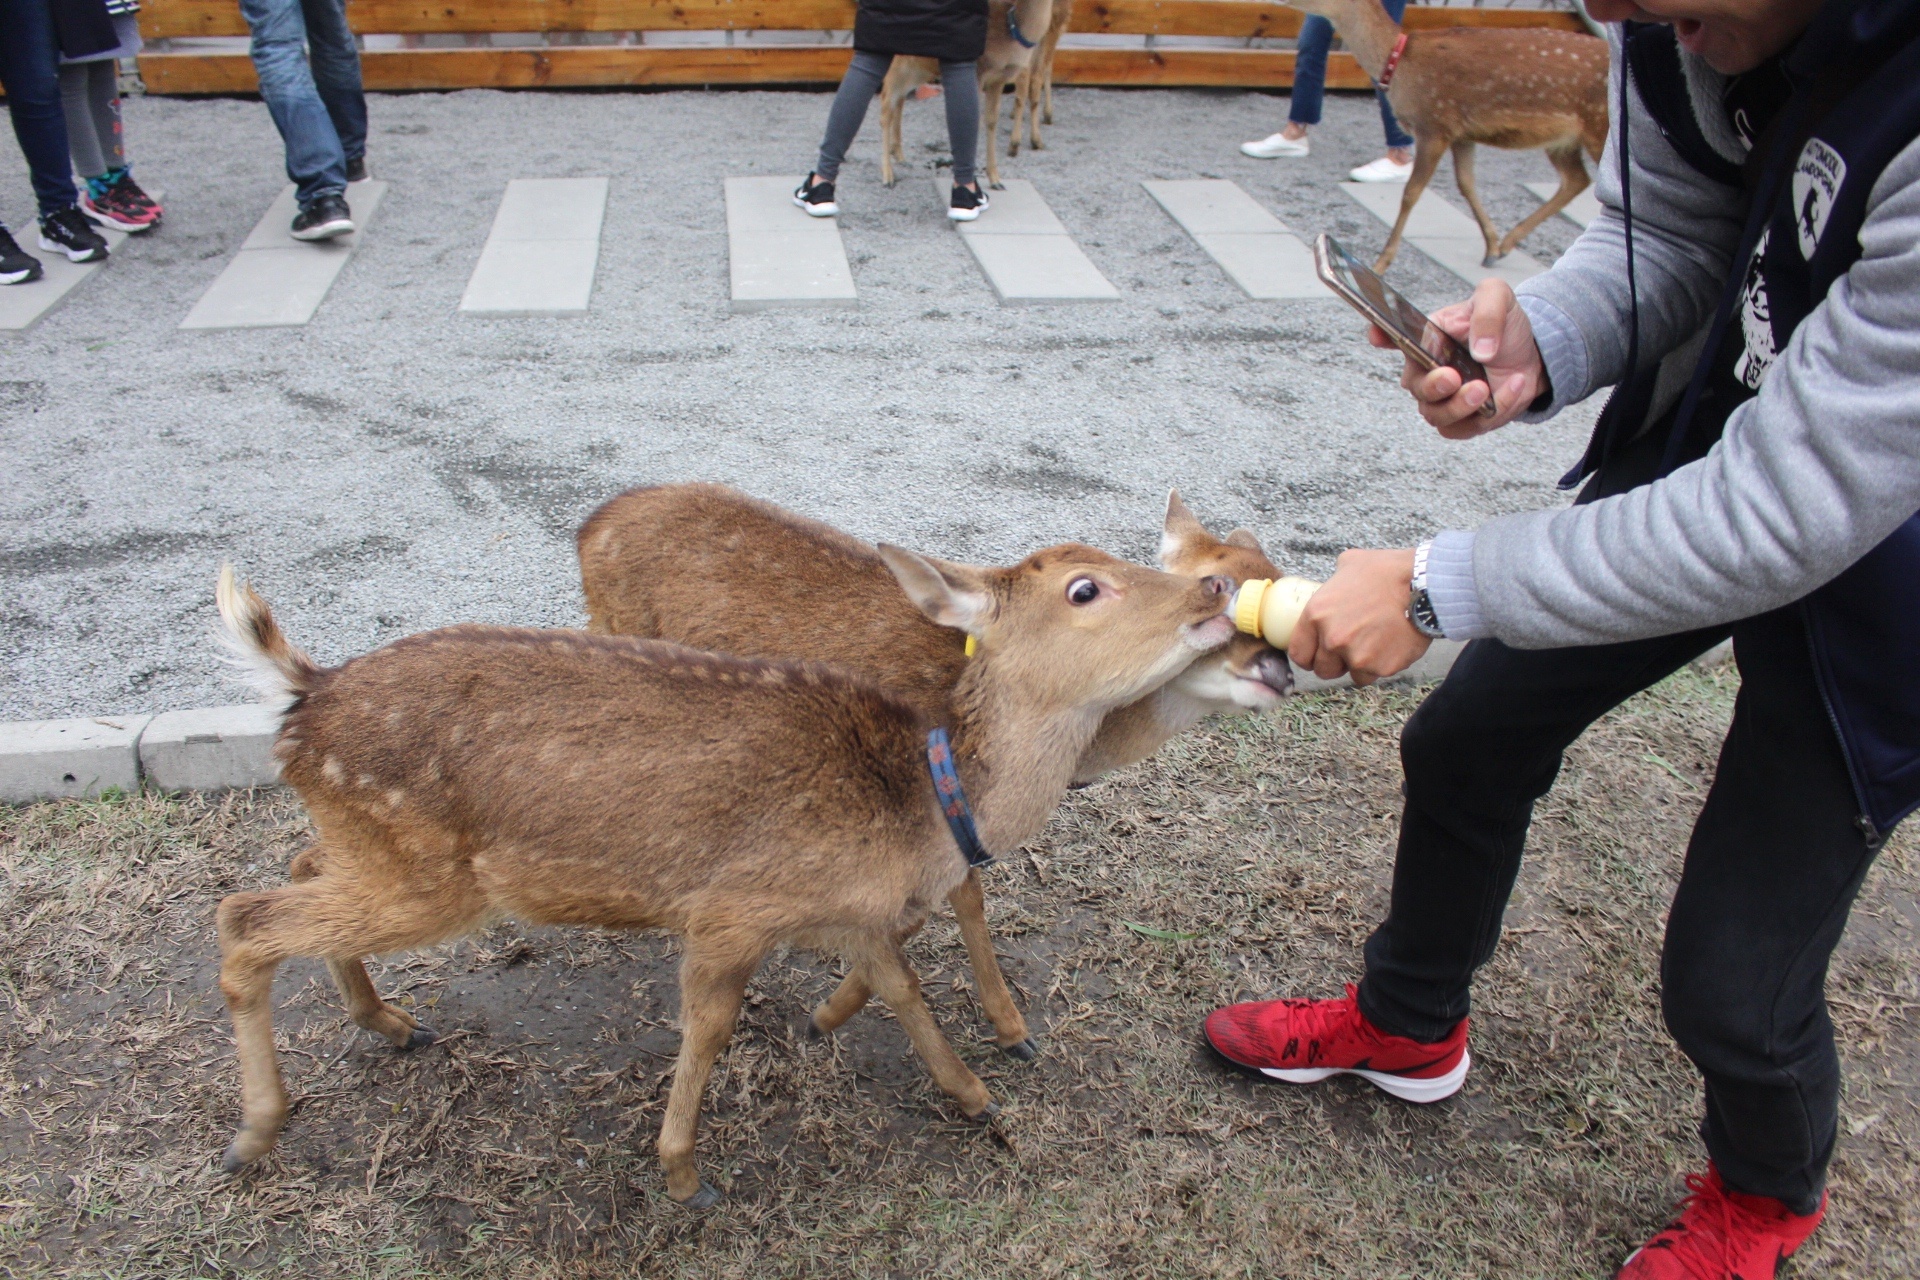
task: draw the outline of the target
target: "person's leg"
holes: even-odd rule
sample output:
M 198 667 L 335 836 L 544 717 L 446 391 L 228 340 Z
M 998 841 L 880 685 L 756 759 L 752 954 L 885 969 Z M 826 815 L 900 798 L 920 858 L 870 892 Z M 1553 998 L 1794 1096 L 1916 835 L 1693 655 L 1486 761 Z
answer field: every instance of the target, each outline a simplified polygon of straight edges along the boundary
M 1376 95 L 1381 113 L 1386 145 L 1390 152 L 1407 152 L 1413 147 L 1415 141 L 1400 125 L 1383 91 L 1376 89 Z M 1407 0 L 1381 0 L 1384 9 L 1392 20 L 1397 23 L 1402 20 Z M 1405 162 L 1410 162 L 1411 155 L 1395 157 Z
M 833 100 L 814 173 L 821 181 L 834 182 L 846 152 L 862 123 L 869 104 L 879 89 L 892 62 L 892 55 L 856 50 Z
M 312 78 L 335 130 L 345 158 L 350 161 L 364 157 L 368 125 L 358 48 L 346 17 L 344 0 L 302 0 Z
M 302 207 L 327 194 L 342 194 L 346 187 L 346 157 L 337 131 L 319 94 L 305 54 L 306 30 L 300 0 L 240 0 L 241 10 L 252 31 L 251 53 L 264 99 L 285 144 L 287 174 L 297 187 L 297 197 Z
M 941 72 L 947 124 L 953 159 L 953 184 L 960 186 L 975 186 L 981 111 L 981 96 L 978 90 L 978 74 L 976 61 L 941 62 Z
M 45 0 L 0 0 L 0 83 L 4 83 L 13 130 L 28 164 L 40 214 L 45 217 L 75 206 L 79 197 L 72 178 L 68 133 L 61 102 L 57 45 L 50 11 Z
M 118 81 L 119 73 L 118 59 L 106 59 L 86 64 L 88 71 L 87 89 L 92 121 L 97 132 L 97 144 L 109 173 L 123 169 L 128 165 L 124 136 L 124 125 Z
M 1522 853 L 1533 804 L 1551 788 L 1565 748 L 1599 716 L 1712 646 L 1727 633 L 1722 629 L 1625 644 L 1524 652 L 1487 639 L 1467 646 L 1445 680 L 1410 717 L 1402 736 L 1405 803 L 1388 916 L 1365 945 L 1366 972 L 1358 993 L 1359 1010 L 1380 1030 L 1424 1043 L 1442 1041 L 1469 1012 L 1471 978 L 1493 953 Z
M 1661 972 L 1664 1015 L 1671 1034 L 1705 1076 L 1704 1142 L 1728 1187 L 1779 1200 L 1801 1215 L 1818 1208 L 1836 1138 L 1839 1066 L 1823 991 L 1830 954 L 1840 938 L 1855 896 L 1878 848 L 1857 825 L 1860 807 L 1822 700 L 1798 610 L 1786 609 L 1736 625 L 1732 634 L 1743 683 L 1709 797 L 1696 826 L 1668 922 Z
M 1311 15 L 1305 18 L 1298 33 L 1289 114 L 1289 123 L 1304 128 L 1321 122 L 1327 61 L 1335 29 L 1329 20 L 1318 15 Z
M 71 63 L 59 66 L 58 73 L 63 115 L 65 122 L 72 167 L 82 178 L 98 178 L 105 174 L 109 165 L 100 145 L 101 131 L 94 122 L 91 89 L 91 73 L 95 63 Z

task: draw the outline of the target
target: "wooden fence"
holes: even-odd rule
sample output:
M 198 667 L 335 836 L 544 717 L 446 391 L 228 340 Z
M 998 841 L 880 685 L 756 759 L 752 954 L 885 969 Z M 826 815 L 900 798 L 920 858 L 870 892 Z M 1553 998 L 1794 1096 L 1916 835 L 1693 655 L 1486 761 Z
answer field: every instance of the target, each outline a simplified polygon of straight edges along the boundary
M 852 27 L 854 0 L 348 0 L 350 23 L 358 34 L 408 37 L 543 32 L 550 42 L 528 46 L 368 48 L 361 56 L 366 87 L 373 90 L 807 84 L 837 83 L 850 55 L 847 45 L 739 43 L 684 45 L 640 43 L 630 34 L 619 43 L 564 43 L 572 33 L 843 31 Z M 1161 47 L 1061 47 L 1056 59 L 1056 82 L 1079 85 L 1285 87 L 1292 85 L 1293 51 L 1273 48 Z M 245 52 L 192 48 L 196 38 L 247 35 L 235 0 L 146 0 L 139 15 L 142 31 L 155 46 L 138 60 L 148 92 L 167 94 L 255 92 L 258 84 Z M 1292 38 L 1304 15 L 1283 5 L 1240 0 L 1076 0 L 1071 31 L 1112 35 Z M 1575 13 L 1549 10 L 1410 7 L 1405 24 L 1415 30 L 1467 25 L 1585 30 Z M 1337 53 L 1329 61 L 1328 86 L 1364 89 L 1370 82 L 1349 54 Z

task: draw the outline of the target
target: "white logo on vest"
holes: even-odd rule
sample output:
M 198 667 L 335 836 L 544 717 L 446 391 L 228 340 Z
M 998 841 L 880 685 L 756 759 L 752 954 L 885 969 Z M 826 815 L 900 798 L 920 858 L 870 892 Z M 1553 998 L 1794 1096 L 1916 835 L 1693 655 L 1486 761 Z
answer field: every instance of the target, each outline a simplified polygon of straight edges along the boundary
M 1799 247 L 1804 259 L 1810 260 L 1824 231 L 1839 189 L 1846 175 L 1846 164 L 1840 155 L 1829 145 L 1817 138 L 1810 138 L 1802 150 L 1792 180 L 1792 195 Z
M 1770 239 L 1771 227 L 1763 233 L 1749 264 L 1741 298 L 1741 324 L 1744 348 L 1735 366 L 1735 375 L 1749 390 L 1758 390 L 1777 355 L 1762 263 Z

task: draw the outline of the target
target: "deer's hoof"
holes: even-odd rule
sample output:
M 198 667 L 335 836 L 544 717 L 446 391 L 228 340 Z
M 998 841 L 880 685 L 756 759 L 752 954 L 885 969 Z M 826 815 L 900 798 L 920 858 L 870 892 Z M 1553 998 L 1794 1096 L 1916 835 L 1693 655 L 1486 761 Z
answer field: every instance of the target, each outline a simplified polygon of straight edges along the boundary
M 990 189 L 998 191 L 1005 190 L 1004 183 L 998 181 L 989 183 Z
M 1503 252 L 1488 253 L 1483 259 L 1482 265 L 1485 267 L 1492 267 L 1497 265 L 1507 254 Z
M 436 1032 L 424 1026 L 415 1026 L 405 1043 L 396 1046 L 402 1053 L 426 1047 L 434 1043 L 437 1038 Z
M 989 1123 L 999 1116 L 1001 1109 L 997 1103 L 990 1100 L 982 1109 L 969 1115 L 967 1119 L 984 1124 Z
M 683 1201 L 678 1201 L 684 1208 L 694 1211 L 703 1211 L 715 1207 L 722 1199 L 722 1193 L 703 1181 L 692 1195 Z
M 258 1157 L 244 1154 L 241 1137 L 236 1137 L 225 1150 L 220 1161 L 221 1172 L 229 1176 L 238 1174 Z
M 1011 1045 L 1001 1046 L 1003 1052 L 1009 1056 L 1024 1062 L 1031 1062 L 1036 1060 L 1040 1052 L 1038 1044 L 1031 1036 L 1021 1041 Z

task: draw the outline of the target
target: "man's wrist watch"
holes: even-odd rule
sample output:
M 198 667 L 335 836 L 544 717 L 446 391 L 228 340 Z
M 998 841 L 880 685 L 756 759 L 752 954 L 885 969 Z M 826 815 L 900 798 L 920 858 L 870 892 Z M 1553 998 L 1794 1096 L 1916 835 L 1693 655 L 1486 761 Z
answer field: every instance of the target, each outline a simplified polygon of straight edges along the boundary
M 1431 542 L 1423 542 L 1415 549 L 1415 559 L 1410 588 L 1410 596 L 1406 617 L 1420 634 L 1434 639 L 1445 637 L 1429 595 L 1427 576 L 1427 562 Z

